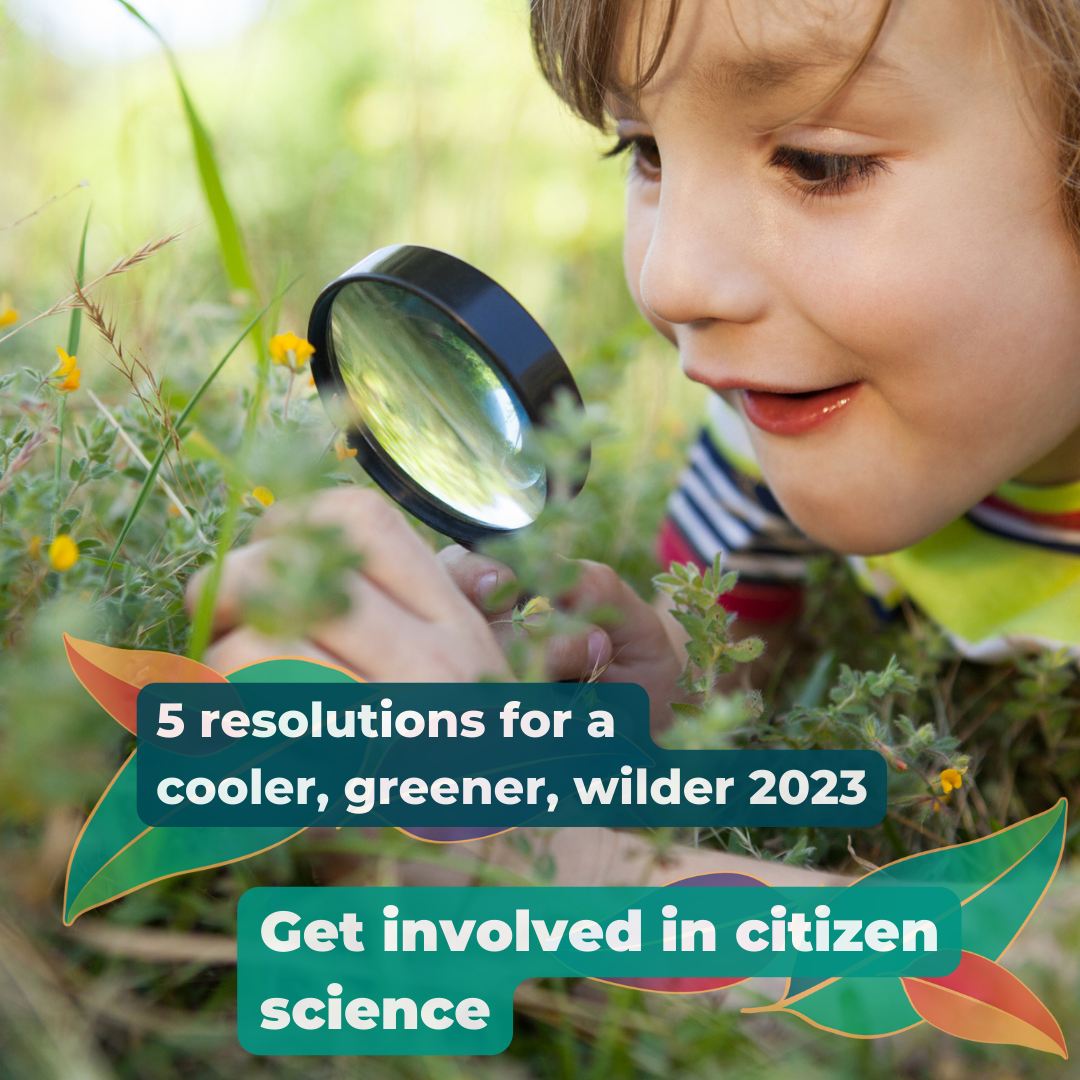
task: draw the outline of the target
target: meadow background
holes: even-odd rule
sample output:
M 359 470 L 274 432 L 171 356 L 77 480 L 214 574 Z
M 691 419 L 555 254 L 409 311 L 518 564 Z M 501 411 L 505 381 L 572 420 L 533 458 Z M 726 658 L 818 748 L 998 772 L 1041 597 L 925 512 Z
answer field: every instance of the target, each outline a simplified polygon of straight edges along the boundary
M 360 480 L 356 467 L 324 452 L 333 432 L 305 380 L 269 363 L 264 346 L 271 333 L 305 333 L 309 305 L 323 285 L 379 245 L 408 241 L 450 250 L 499 279 L 544 324 L 571 364 L 592 413 L 610 425 L 564 550 L 612 562 L 645 594 L 652 574 L 651 539 L 702 409 L 702 393 L 679 376 L 676 355 L 635 314 L 621 272 L 622 162 L 600 159 L 611 142 L 567 115 L 541 80 L 529 52 L 524 0 L 249 0 L 189 5 L 210 21 L 178 20 L 162 2 L 144 8 L 171 38 L 192 101 L 210 137 L 241 243 L 222 248 L 174 77 L 160 48 L 114 0 L 43 0 L 0 0 L 0 311 L 18 312 L 5 335 L 68 296 L 82 260 L 87 283 L 142 248 L 148 256 L 94 287 L 78 321 L 79 387 L 64 396 L 64 449 L 58 443 L 57 347 L 73 342 L 70 310 L 39 320 L 0 345 L 0 1076 L 6 1080 L 140 1078 L 762 1077 L 1050 1077 L 1080 1075 L 1074 1065 L 1030 1051 L 974 1046 L 926 1030 L 873 1044 L 821 1034 L 793 1019 L 738 1016 L 735 1005 L 761 1002 L 762 987 L 721 998 L 666 998 L 555 980 L 522 988 L 514 1045 L 496 1059 L 252 1059 L 235 1043 L 235 971 L 229 960 L 237 895 L 252 884 L 389 883 L 415 847 L 393 831 L 301 838 L 258 859 L 149 886 L 62 929 L 63 868 L 80 823 L 130 749 L 130 741 L 75 683 L 62 652 L 60 631 L 119 646 L 186 651 L 192 640 L 180 599 L 184 580 L 219 547 L 241 540 L 262 510 L 257 488 L 280 498 L 313 485 Z M 862 715 L 901 757 L 961 753 L 972 758 L 967 786 L 931 819 L 924 801 L 854 841 L 859 856 L 878 862 L 985 833 L 1077 793 L 1080 735 L 1072 668 L 1053 656 L 990 668 L 961 664 L 916 613 L 882 628 L 859 600 L 841 563 L 822 562 L 816 570 L 799 648 L 781 656 L 758 717 L 722 713 L 698 741 L 733 739 L 740 723 L 782 733 L 791 707 L 822 708 L 841 662 L 878 671 L 896 654 L 914 680 L 882 701 L 866 696 Z M 1066 868 L 1016 951 L 1015 965 L 1075 1039 L 1080 1038 L 1080 927 L 1074 874 Z M 706 843 L 857 871 L 843 836 L 657 836 Z M 328 560 L 315 551 L 269 623 L 316 615 L 333 591 Z M 186 425 L 174 433 L 176 419 L 256 310 L 296 279 L 224 366 Z M 147 467 L 166 443 L 163 471 L 181 510 L 154 484 L 109 570 L 105 565 L 146 483 Z M 80 560 L 60 572 L 46 554 L 56 534 L 73 536 Z M 894 725 L 893 704 L 931 733 L 917 747 Z M 122 439 L 89 394 L 93 392 L 125 431 Z

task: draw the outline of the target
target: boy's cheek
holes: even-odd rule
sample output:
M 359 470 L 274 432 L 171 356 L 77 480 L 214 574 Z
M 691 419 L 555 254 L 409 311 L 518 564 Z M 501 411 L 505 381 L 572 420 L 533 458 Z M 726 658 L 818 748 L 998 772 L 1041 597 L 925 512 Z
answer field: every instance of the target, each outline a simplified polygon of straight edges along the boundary
M 829 549 L 847 554 L 870 555 L 886 553 L 910 546 L 948 524 L 960 513 L 955 496 L 942 482 L 947 471 L 933 461 L 934 455 L 883 416 L 863 417 L 841 426 L 827 437 L 811 441 L 785 440 L 751 434 L 770 488 L 791 520 L 810 537 Z
M 851 414 L 838 417 L 816 432 L 792 438 L 769 435 L 749 425 L 750 436 L 769 486 L 791 520 L 810 537 L 828 548 L 847 554 L 876 555 L 907 548 L 945 527 L 1048 449 L 1043 443 L 1045 428 L 1031 412 L 1032 400 L 1021 402 L 1005 394 L 980 400 L 976 388 L 970 388 L 967 400 L 957 399 L 958 412 L 928 400 L 907 413 L 870 386 L 863 385 Z M 1055 432 L 1048 440 L 1064 439 L 1073 424 L 1066 406 L 1051 421 L 1048 404 L 1043 419 Z

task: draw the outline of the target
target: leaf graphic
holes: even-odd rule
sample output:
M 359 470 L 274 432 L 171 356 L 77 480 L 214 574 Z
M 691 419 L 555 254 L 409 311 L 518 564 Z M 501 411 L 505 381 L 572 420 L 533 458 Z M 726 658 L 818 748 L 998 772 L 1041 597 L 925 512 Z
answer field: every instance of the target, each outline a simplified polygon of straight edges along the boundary
M 1020 867 L 1043 840 L 1052 834 L 1064 836 L 1066 801 L 1063 797 L 1049 810 L 978 840 L 917 854 L 886 865 L 857 880 L 851 887 L 856 888 L 904 884 L 937 885 L 951 888 L 965 904 L 978 894 Z M 1037 896 L 1041 896 L 1057 865 L 1056 857 L 1046 870 Z M 1021 917 L 1026 920 L 1030 907 Z
M 304 830 L 287 827 L 154 828 L 145 826 L 137 815 L 135 753 L 131 755 L 109 785 L 80 832 L 70 858 L 65 886 L 64 921 L 68 925 L 87 911 L 163 878 L 242 860 L 277 846 Z M 358 681 L 339 668 L 299 659 L 280 659 L 260 662 L 233 673 L 228 680 L 212 669 L 183 657 L 163 653 L 120 650 L 64 637 L 77 676 L 96 699 L 126 727 L 135 729 L 135 699 L 139 686 L 159 681 L 281 682 Z
M 280 827 L 176 828 L 147 828 L 137 816 L 135 755 L 133 751 L 103 795 L 78 836 L 69 862 L 64 899 L 64 922 L 66 926 L 87 911 L 163 878 L 238 861 L 279 845 L 304 830 Z
M 963 903 L 963 945 L 965 949 L 993 960 L 999 960 L 1031 917 L 1052 881 L 1063 854 L 1066 825 L 1066 803 L 1063 799 L 1049 814 L 1057 813 L 1058 819 L 1036 846 L 1005 874 Z
M 662 977 L 632 977 L 596 978 L 596 981 L 659 993 L 680 994 L 699 993 L 727 988 L 746 981 L 746 977 L 705 977 L 681 976 Z M 715 886 L 738 887 L 763 887 L 765 882 L 746 874 L 730 872 L 695 875 L 668 883 L 667 887 L 702 887 Z
M 769 1006 L 744 1008 L 743 1012 L 789 1012 L 824 1030 L 855 1038 L 876 1038 L 899 1033 L 921 1023 L 921 1018 L 911 1005 L 898 978 L 870 977 L 838 977 L 822 982 L 801 979 L 802 984 L 813 983 L 810 988 L 797 993 L 798 988 L 790 984 L 783 999 Z
M 979 840 L 914 855 L 879 868 L 851 885 L 851 889 L 909 884 L 938 885 L 953 889 L 963 906 L 963 947 L 998 960 L 1030 918 L 1052 880 L 1063 851 L 1067 804 L 1063 798 L 1051 809 Z M 772 1005 L 743 1010 L 747 1012 L 790 1011 L 820 1028 L 855 1037 L 879 1037 L 901 1031 L 922 1022 L 899 979 L 846 977 L 826 980 L 790 979 L 783 998 Z
M 979 1042 L 1018 1045 L 1048 1052 L 1067 1058 L 1068 1054 L 1059 1025 L 1039 999 L 1014 975 L 993 961 L 965 950 L 959 967 L 950 975 L 937 978 L 902 978 L 901 982 L 912 1005 L 922 1018 L 939 1029 L 958 1037 Z
M 146 827 L 138 816 L 136 805 L 136 772 L 133 752 L 107 788 L 82 829 L 72 851 L 65 885 L 64 920 L 68 925 L 82 913 L 163 878 L 235 862 L 265 852 L 305 830 L 286 827 Z M 136 699 L 139 688 L 152 682 L 260 682 L 293 683 L 363 681 L 344 669 L 318 661 L 287 657 L 261 661 L 231 673 L 227 679 L 212 669 L 187 658 L 165 653 L 116 649 L 64 636 L 70 662 L 81 683 L 109 713 L 133 733 L 136 728 Z M 404 831 L 421 839 L 473 839 L 505 831 L 500 828 L 478 829 L 418 828 Z
M 137 733 L 136 702 L 139 689 L 151 682 L 223 682 L 228 681 L 215 670 L 185 657 L 163 652 L 119 649 L 75 638 L 65 633 L 63 638 L 70 665 L 78 680 L 102 708 L 130 732 Z

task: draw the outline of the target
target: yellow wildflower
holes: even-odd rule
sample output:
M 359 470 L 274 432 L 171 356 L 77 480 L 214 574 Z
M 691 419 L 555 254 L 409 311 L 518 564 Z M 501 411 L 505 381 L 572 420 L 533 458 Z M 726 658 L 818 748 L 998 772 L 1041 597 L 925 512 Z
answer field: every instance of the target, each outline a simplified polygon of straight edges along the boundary
M 12 299 L 9 293 L 0 294 L 0 327 L 5 327 L 14 323 L 19 319 L 19 312 L 12 307 Z
M 258 486 L 252 490 L 251 496 L 266 509 L 274 504 L 275 498 L 272 492 L 266 486 Z
M 539 617 L 550 614 L 553 609 L 548 598 L 541 596 L 535 596 L 526 603 L 520 612 L 523 619 L 535 616 Z
M 349 447 L 343 434 L 338 436 L 334 443 L 334 449 L 336 457 L 339 462 L 357 456 L 357 448 Z
M 35 559 L 39 557 L 42 538 L 40 535 L 35 535 L 30 541 L 28 545 L 28 552 L 31 558 Z
M 933 813 L 940 813 L 941 807 L 939 802 L 935 801 L 933 807 Z
M 70 375 L 76 368 L 77 361 L 76 357 L 69 355 L 62 347 L 57 346 L 57 352 L 60 360 L 60 364 L 57 370 L 54 374 L 55 377 L 66 376 Z
M 76 544 L 68 534 L 60 534 L 51 543 L 48 550 L 49 561 L 53 569 L 59 572 L 63 572 L 70 569 L 79 559 L 79 552 Z
M 269 352 L 274 363 L 287 366 L 294 372 L 305 364 L 314 352 L 314 348 L 310 343 L 290 332 L 285 334 L 276 335 L 271 338 L 269 344 Z
M 56 388 L 62 392 L 68 392 L 78 389 L 80 384 L 81 371 L 77 366 L 76 357 L 70 355 L 62 348 L 57 345 L 57 351 L 60 361 L 58 369 L 54 372 L 53 377 L 63 379 Z
M 956 769 L 949 768 L 942 771 L 940 775 L 940 780 L 944 794 L 948 795 L 953 789 L 959 789 L 962 785 L 962 774 Z

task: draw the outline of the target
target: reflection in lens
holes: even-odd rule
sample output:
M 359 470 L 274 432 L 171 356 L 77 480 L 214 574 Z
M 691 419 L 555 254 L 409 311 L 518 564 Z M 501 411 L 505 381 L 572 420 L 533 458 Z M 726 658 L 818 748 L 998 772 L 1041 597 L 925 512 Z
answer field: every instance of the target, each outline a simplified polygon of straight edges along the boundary
M 531 524 L 543 509 L 546 493 L 545 470 L 524 455 L 524 439 L 531 422 L 515 392 L 504 382 L 483 348 L 447 315 L 427 301 L 399 287 L 379 281 L 350 282 L 334 298 L 331 315 L 333 349 L 342 378 L 366 430 L 390 458 L 419 485 L 468 520 L 508 530 Z

